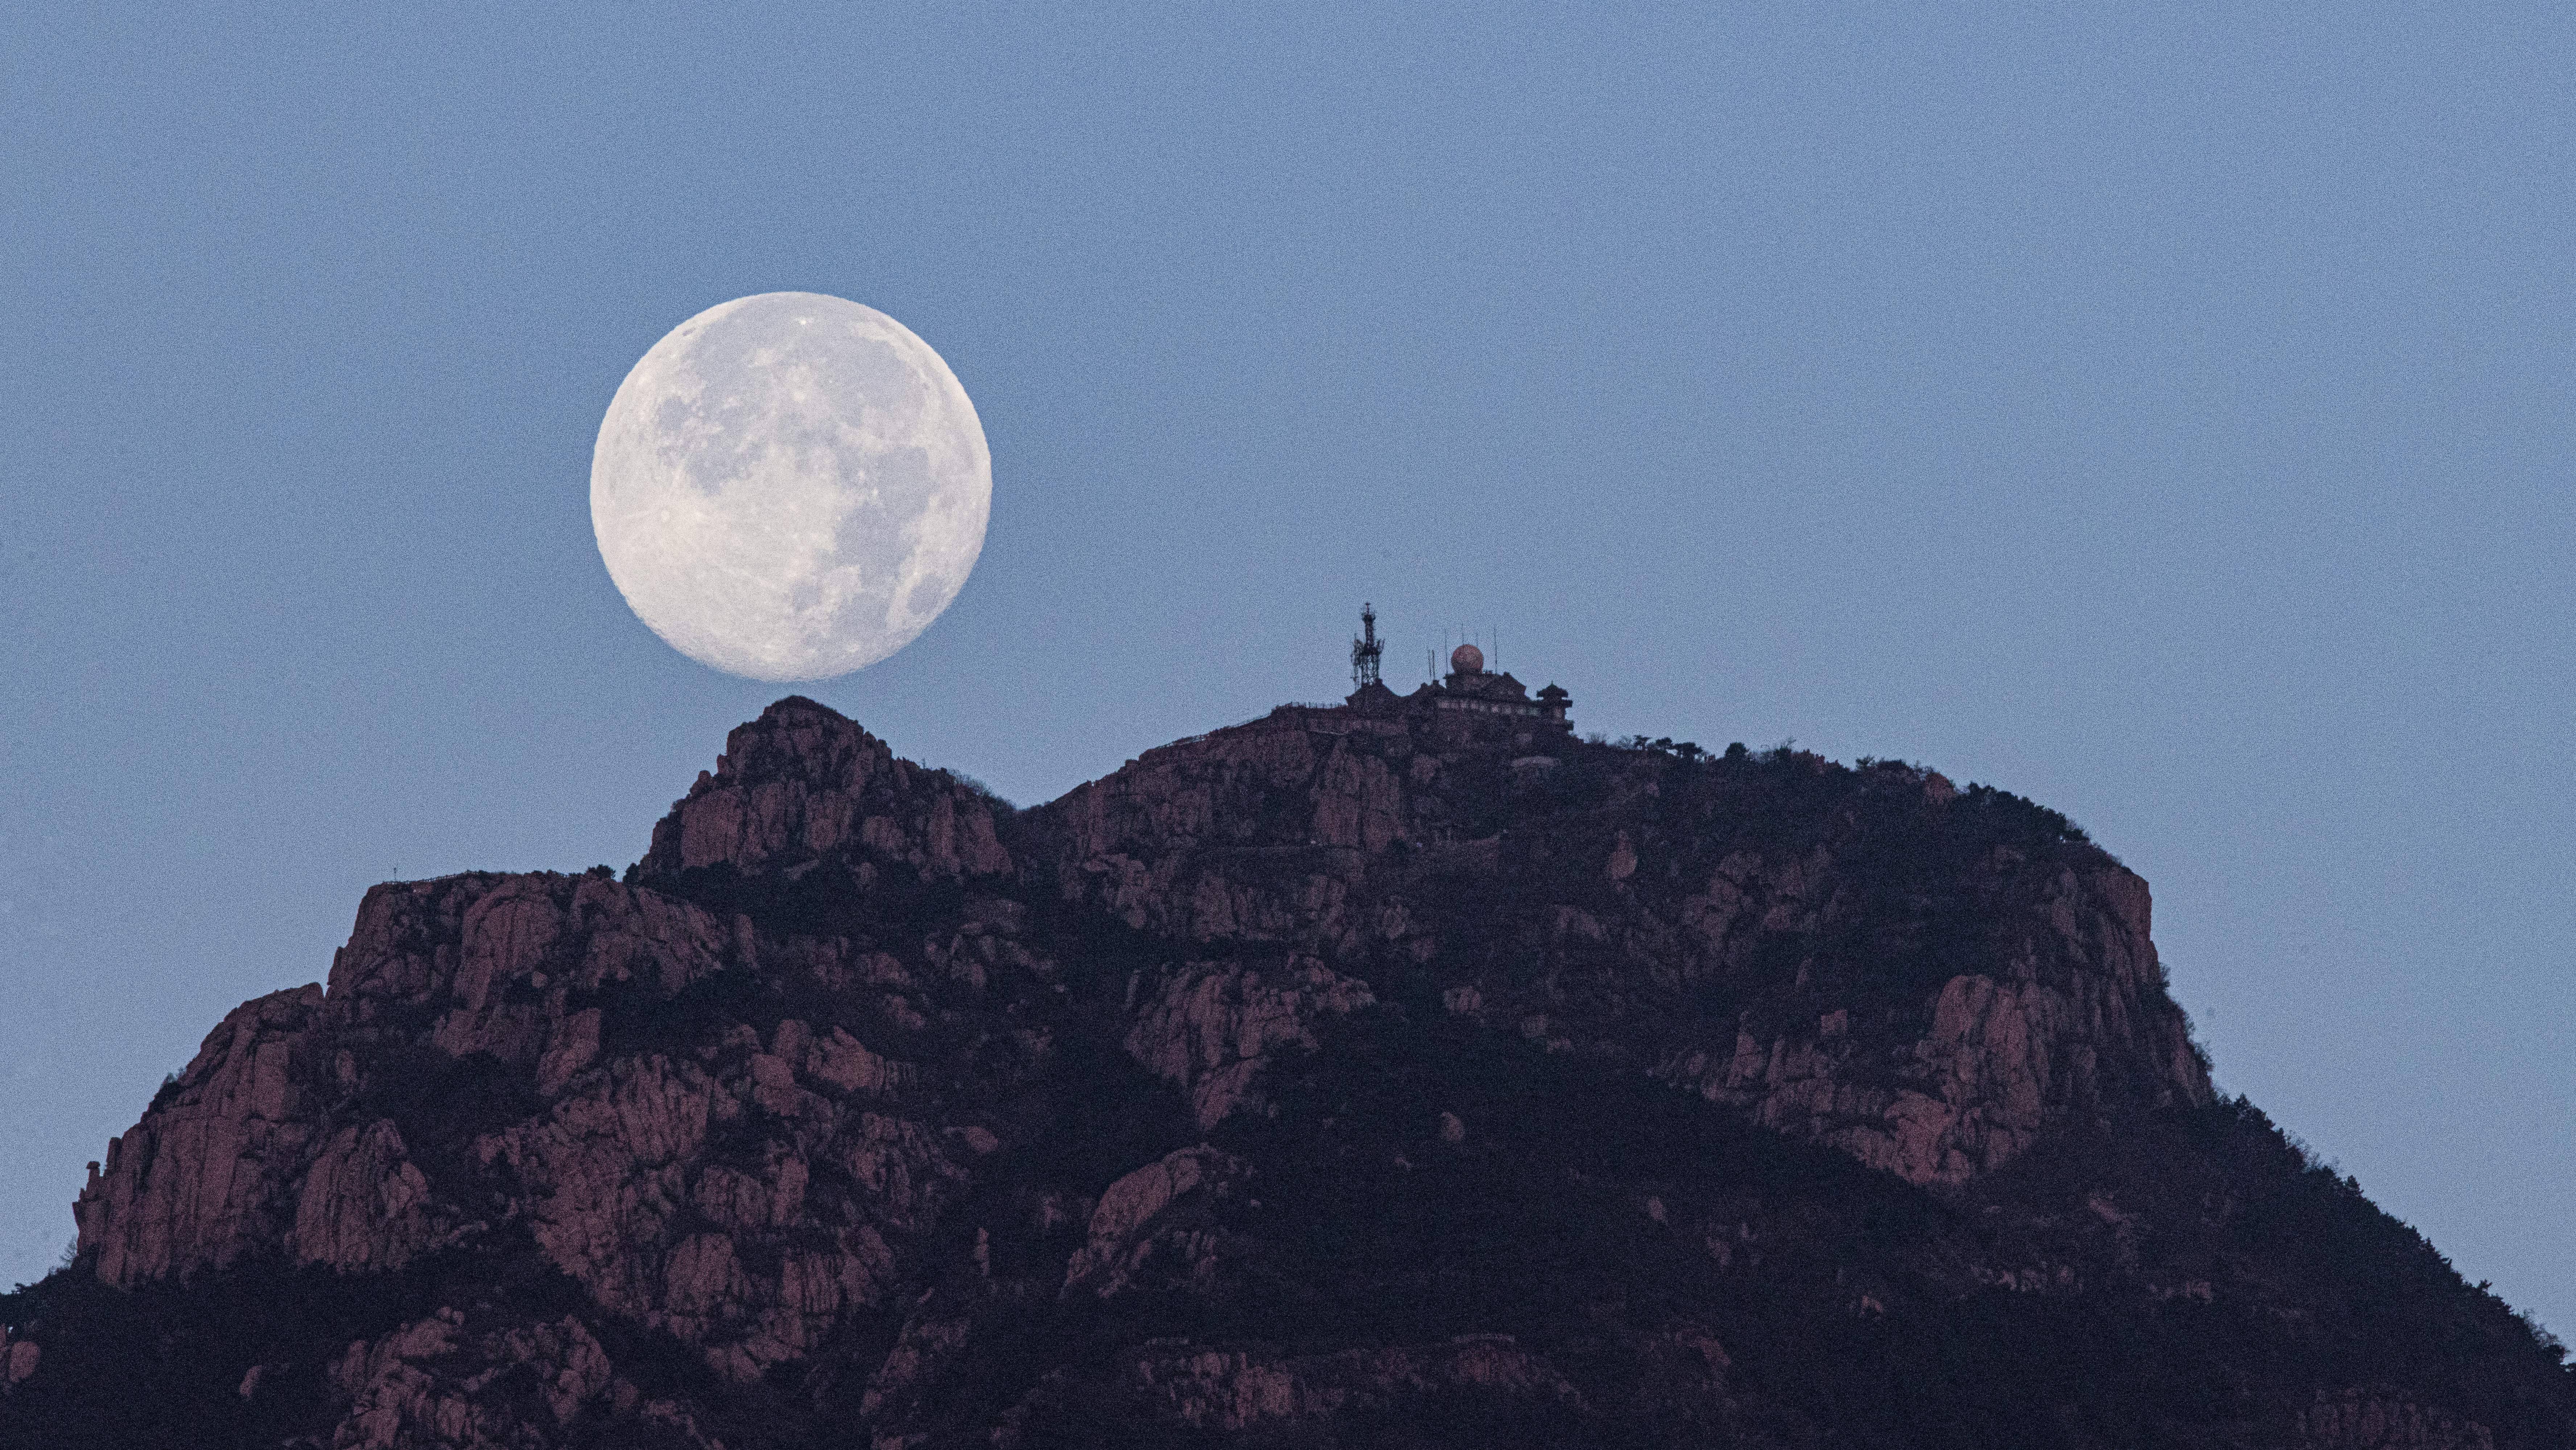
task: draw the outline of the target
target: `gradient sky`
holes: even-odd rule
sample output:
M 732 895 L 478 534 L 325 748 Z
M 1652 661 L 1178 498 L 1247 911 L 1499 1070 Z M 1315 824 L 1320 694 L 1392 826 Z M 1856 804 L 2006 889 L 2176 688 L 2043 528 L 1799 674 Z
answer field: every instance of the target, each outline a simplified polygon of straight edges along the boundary
M 0 39 L 0 1282 L 36 1277 L 63 1247 L 82 1170 L 238 1000 L 322 977 L 368 883 L 464 869 L 623 866 L 669 803 L 777 690 L 716 675 L 662 646 L 622 605 L 590 537 L 586 472 L 597 422 L 627 367 L 677 321 L 753 291 L 822 290 L 888 311 L 942 351 L 977 402 L 996 462 L 984 559 L 948 616 L 893 660 L 810 690 L 919 760 L 966 769 L 1022 803 L 1048 798 L 1163 740 L 1342 691 L 1358 604 L 1377 602 L 1401 685 L 1446 625 L 1499 631 L 1503 666 L 1571 689 L 1579 728 L 1910 759 L 2060 807 L 2155 885 L 2158 943 L 2218 1071 L 2517 1306 L 2576 1331 L 2576 740 L 2570 412 L 2575 20 L 2566 8 L 1305 5 L 1270 7 L 655 7 L 36 8 Z

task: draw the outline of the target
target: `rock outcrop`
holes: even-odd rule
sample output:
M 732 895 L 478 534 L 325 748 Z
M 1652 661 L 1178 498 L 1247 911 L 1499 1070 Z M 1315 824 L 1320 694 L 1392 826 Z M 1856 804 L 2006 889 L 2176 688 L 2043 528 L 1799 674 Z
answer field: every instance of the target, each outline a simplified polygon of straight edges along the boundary
M 1291 958 L 1268 972 L 1238 963 L 1187 962 L 1160 974 L 1150 996 L 1137 1005 L 1123 1045 L 1142 1065 L 1185 1091 L 1200 1129 L 1211 1129 L 1245 1101 L 1259 1072 L 1281 1048 L 1315 1048 L 1314 1023 L 1374 1004 L 1366 984 L 1340 975 L 1313 959 Z
M 1845 820 L 1783 840 L 1776 819 L 1728 822 L 1684 787 L 1707 770 L 1639 752 L 1618 771 L 1546 734 L 1514 740 L 1500 762 L 1393 721 L 1293 708 L 1233 731 L 1158 750 L 1048 809 L 1062 891 L 1159 938 L 1234 948 L 1275 966 L 1179 964 L 1162 975 L 1129 1047 L 1193 1092 L 1203 1126 L 1224 1115 L 1266 1040 L 1296 1041 L 1317 1012 L 1346 1012 L 1367 984 L 1421 971 L 1443 979 L 1451 1009 L 1558 1047 L 1632 1058 L 1782 1130 L 1827 1142 L 1916 1183 L 1955 1184 L 2010 1161 L 2056 1120 L 2113 1103 L 2207 1105 L 2214 1096 L 2150 941 L 2147 885 L 2098 851 L 2031 850 L 1999 841 L 1974 857 L 1957 851 L 1951 819 L 1979 810 L 1939 777 L 1897 766 L 1838 773 L 1811 756 L 1789 762 L 1847 796 Z M 1930 862 L 1888 856 L 1887 830 L 1914 834 L 1943 855 L 1938 896 L 1903 880 Z M 1887 957 L 1907 958 L 1903 996 Z
M 896 758 L 884 744 L 825 707 L 798 699 L 784 702 L 728 736 L 727 749 L 656 828 L 641 870 L 650 878 L 723 865 L 743 873 L 796 873 L 833 856 L 864 876 L 897 862 L 928 879 L 955 880 L 1008 875 L 1013 864 L 997 838 L 990 802 L 949 775 Z
M 461 875 L 370 890 L 325 984 L 271 994 L 232 1012 L 91 1174 L 72 1267 L 0 1303 L 0 1443 L 410 1446 L 754 1445 L 2135 1443 L 2501 1446 L 2576 1445 L 2576 1399 L 2550 1345 L 2241 1103 L 2218 1100 L 2154 952 L 2146 885 L 2050 811 L 1907 766 L 1577 740 L 1536 720 L 1300 707 L 1155 751 L 1049 805 L 1017 812 L 957 776 L 912 764 L 825 707 L 790 698 L 736 731 L 627 873 Z
M 95 1164 L 74 1209 L 80 1254 L 102 1281 L 117 1286 L 229 1265 L 244 1255 L 278 1247 L 295 1226 L 294 1195 L 319 1126 L 305 1086 L 313 1076 L 309 1029 L 325 1008 L 323 988 L 309 986 L 257 999 L 232 1011 L 135 1129 L 109 1142 L 102 1170 Z

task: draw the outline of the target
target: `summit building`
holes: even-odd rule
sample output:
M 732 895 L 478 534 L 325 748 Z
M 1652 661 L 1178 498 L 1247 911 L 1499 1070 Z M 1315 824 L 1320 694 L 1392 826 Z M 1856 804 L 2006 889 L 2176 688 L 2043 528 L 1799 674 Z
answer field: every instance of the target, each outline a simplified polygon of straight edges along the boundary
M 1375 635 L 1373 606 L 1363 606 L 1363 633 L 1352 642 L 1354 691 L 1345 699 L 1348 708 L 1372 715 L 1427 714 L 1465 724 L 1481 718 L 1499 717 L 1569 732 L 1570 694 L 1551 682 L 1533 697 L 1522 682 L 1507 672 L 1488 672 L 1483 651 L 1473 644 L 1460 644 L 1450 653 L 1448 673 L 1439 680 L 1427 682 L 1409 694 L 1399 695 L 1384 684 L 1379 675 L 1384 643 Z

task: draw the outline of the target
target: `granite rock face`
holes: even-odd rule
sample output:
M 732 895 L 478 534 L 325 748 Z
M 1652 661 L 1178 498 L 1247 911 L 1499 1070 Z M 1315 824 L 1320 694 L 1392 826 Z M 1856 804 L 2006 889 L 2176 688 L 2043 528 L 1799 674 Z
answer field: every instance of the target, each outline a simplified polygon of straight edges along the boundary
M 2206 1106 L 2214 1095 L 2151 944 L 2147 884 L 2099 853 L 2033 855 L 2008 843 L 1945 861 L 1937 898 L 1894 879 L 1928 862 L 1887 860 L 1873 829 L 1942 834 L 1958 794 L 1941 778 L 1895 766 L 1864 772 L 1845 828 L 1774 840 L 1665 798 L 1658 772 L 1545 753 L 1494 763 L 1398 722 L 1292 709 L 1238 730 L 1159 750 L 1049 807 L 1061 890 L 1157 937 L 1231 948 L 1269 969 L 1178 964 L 1162 975 L 1129 1049 L 1205 1098 L 1199 1117 L 1211 1123 L 1237 1098 L 1232 1076 L 1317 1013 L 1347 1011 L 1367 982 L 1414 970 L 1440 977 L 1451 1009 L 1561 1049 L 1629 1058 L 1784 1131 L 1826 1142 L 1915 1183 L 1957 1183 L 2010 1161 L 2054 1121 L 2107 1104 Z M 1925 958 L 1947 959 L 1907 997 L 1868 980 L 1890 955 Z
M 796 873 L 830 857 L 845 859 L 853 870 L 870 871 L 900 862 L 926 879 L 947 881 L 1009 875 L 1013 862 L 997 840 L 991 804 L 947 775 L 906 762 L 845 718 L 809 702 L 789 702 L 731 733 L 714 772 L 704 774 L 654 831 L 643 871 L 656 877 L 720 864 L 742 872 Z
M 236 1008 L 209 1036 L 199 1052 L 134 1130 L 108 1143 L 104 1174 L 95 1165 L 74 1209 L 81 1255 L 103 1282 L 120 1287 L 194 1270 L 226 1267 L 244 1254 L 279 1248 L 295 1227 L 295 1204 L 319 1124 L 306 1092 L 313 1073 L 310 1029 L 325 1007 L 323 989 L 311 986 L 272 994 Z
M 0 1441 L 348 1446 L 1264 1444 L 2131 1444 L 2500 1446 L 2576 1444 L 2576 1401 L 2549 1345 L 2241 1103 L 2218 1100 L 2154 952 L 2146 885 L 2049 811 L 1908 766 L 1582 742 L 1538 723 L 1300 707 L 1165 748 L 1027 812 L 907 760 L 825 707 L 790 698 L 736 731 L 625 875 L 474 874 L 373 888 L 327 980 L 237 1008 L 107 1155 L 79 1196 L 74 1266 L 0 1302 Z

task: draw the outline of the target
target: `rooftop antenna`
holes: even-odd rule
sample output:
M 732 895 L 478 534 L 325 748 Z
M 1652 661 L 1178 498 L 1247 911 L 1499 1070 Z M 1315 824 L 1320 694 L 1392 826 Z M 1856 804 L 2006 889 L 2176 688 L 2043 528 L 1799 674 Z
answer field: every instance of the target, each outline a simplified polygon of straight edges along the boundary
M 1383 647 L 1374 630 L 1375 618 L 1373 603 L 1364 603 L 1362 614 L 1363 634 L 1354 640 L 1351 649 L 1352 676 L 1355 690 L 1380 683 L 1380 665 Z

